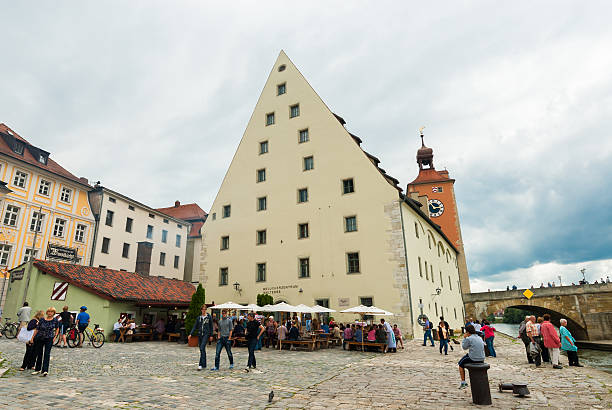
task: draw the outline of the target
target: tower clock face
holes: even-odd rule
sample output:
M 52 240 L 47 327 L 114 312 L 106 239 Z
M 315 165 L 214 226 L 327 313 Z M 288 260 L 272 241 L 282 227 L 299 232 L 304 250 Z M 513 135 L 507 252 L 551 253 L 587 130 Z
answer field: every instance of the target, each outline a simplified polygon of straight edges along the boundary
M 444 211 L 444 205 L 440 200 L 436 199 L 432 199 L 428 201 L 429 212 L 431 217 L 438 217 L 442 215 Z

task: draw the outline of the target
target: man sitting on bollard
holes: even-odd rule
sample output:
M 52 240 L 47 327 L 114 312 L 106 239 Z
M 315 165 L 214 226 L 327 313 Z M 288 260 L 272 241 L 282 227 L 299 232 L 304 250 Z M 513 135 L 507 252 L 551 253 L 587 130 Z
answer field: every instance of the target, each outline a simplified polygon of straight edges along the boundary
M 484 346 L 485 345 L 481 337 L 477 335 L 476 331 L 473 325 L 469 325 L 465 328 L 464 339 L 462 342 L 462 348 L 469 351 L 458 363 L 461 382 L 459 389 L 467 388 L 468 384 L 465 380 L 465 365 L 469 363 L 483 363 L 485 358 Z

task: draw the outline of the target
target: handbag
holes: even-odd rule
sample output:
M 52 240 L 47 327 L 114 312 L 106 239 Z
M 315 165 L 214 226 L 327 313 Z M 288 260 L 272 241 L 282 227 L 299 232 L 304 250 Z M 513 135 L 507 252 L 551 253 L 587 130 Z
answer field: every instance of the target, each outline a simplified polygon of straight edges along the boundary
M 529 350 L 531 355 L 538 355 L 540 352 L 540 348 L 538 344 L 533 342 L 530 342 L 529 346 Z
M 17 337 L 18 340 L 24 343 L 29 343 L 32 338 L 34 334 L 35 329 L 29 330 L 28 331 L 26 327 L 22 327 Z

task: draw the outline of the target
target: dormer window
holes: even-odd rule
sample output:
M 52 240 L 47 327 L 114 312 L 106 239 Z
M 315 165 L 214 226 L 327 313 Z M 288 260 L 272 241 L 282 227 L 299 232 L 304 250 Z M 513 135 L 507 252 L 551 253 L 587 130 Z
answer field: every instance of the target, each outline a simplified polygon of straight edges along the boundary
M 47 163 L 47 159 L 48 159 L 47 155 L 40 153 L 38 158 L 39 162 L 46 165 Z
M 18 154 L 21 155 L 23 155 L 25 146 L 22 142 L 18 141 L 15 141 L 13 148 L 13 151 Z

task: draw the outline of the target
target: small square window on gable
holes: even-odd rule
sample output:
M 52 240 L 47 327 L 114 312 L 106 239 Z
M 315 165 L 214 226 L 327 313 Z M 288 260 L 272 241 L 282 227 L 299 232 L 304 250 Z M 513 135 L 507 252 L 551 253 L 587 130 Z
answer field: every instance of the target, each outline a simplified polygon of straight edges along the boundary
M 153 219 L 155 218 L 155 215 L 150 213 L 149 212 L 148 216 Z
M 257 211 L 263 211 L 267 210 L 267 197 L 264 196 L 257 199 Z
M 286 83 L 282 83 L 277 85 L 277 95 L 282 95 L 286 93 Z
M 116 199 L 112 197 L 109 197 L 109 201 L 112 203 L 116 203 Z
M 264 182 L 266 179 L 266 168 L 257 170 L 256 176 L 256 180 L 259 184 L 259 182 Z
M 303 157 L 303 170 L 305 171 L 312 170 L 314 167 L 314 160 L 313 156 Z
M 273 125 L 275 124 L 275 116 L 274 112 L 270 113 L 267 113 L 266 116 L 266 126 Z
M 134 206 L 130 205 L 128 205 L 128 209 L 132 211 L 136 210 L 135 209 Z
M 308 190 L 307 188 L 303 188 L 298 190 L 298 203 L 303 203 L 308 202 Z
M 222 216 L 223 218 L 227 218 L 230 217 L 231 213 L 231 205 L 224 205 L 223 207 L 223 211 Z
M 347 194 L 355 192 L 354 191 L 354 182 L 353 178 L 343 179 L 342 184 L 343 194 Z
M 299 104 L 295 104 L 295 105 L 290 106 L 290 118 L 292 118 L 296 117 L 300 115 L 300 109 Z
M 268 141 L 263 141 L 259 143 L 259 152 L 260 156 L 262 154 L 268 153 L 269 149 L 269 146 Z

